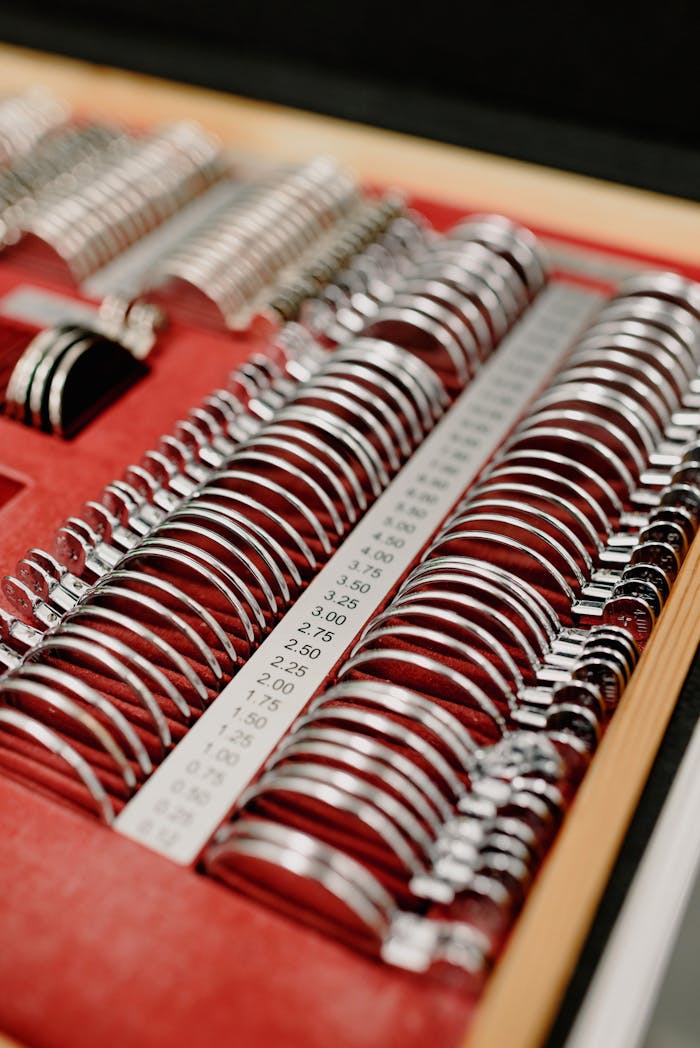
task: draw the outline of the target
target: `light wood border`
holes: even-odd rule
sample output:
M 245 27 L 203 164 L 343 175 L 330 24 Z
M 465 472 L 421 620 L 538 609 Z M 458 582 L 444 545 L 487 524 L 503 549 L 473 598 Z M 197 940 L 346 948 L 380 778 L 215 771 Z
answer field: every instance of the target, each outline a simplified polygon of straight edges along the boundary
M 504 210 L 526 221 L 576 236 L 613 240 L 616 244 L 647 253 L 672 253 L 677 259 L 700 264 L 700 207 L 682 201 L 455 147 L 201 89 L 0 45 L 0 93 L 39 83 L 53 89 L 76 107 L 135 122 L 184 117 L 200 120 L 229 143 L 261 156 L 289 160 L 305 158 L 314 153 L 330 153 L 366 178 L 465 206 Z
M 271 159 L 300 159 L 319 152 L 331 153 L 365 178 L 466 206 L 506 211 L 533 225 L 700 265 L 700 207 L 674 199 L 405 136 L 61 58 L 0 46 L 0 93 L 39 83 L 56 91 L 71 104 L 113 117 L 141 122 L 187 116 L 199 120 L 237 148 Z M 695 543 L 650 644 L 577 797 L 575 805 L 529 899 L 507 949 L 495 971 L 464 1048 L 535 1048 L 542 1043 L 566 986 L 700 638 L 700 618 L 697 591 L 700 580 L 700 546 Z

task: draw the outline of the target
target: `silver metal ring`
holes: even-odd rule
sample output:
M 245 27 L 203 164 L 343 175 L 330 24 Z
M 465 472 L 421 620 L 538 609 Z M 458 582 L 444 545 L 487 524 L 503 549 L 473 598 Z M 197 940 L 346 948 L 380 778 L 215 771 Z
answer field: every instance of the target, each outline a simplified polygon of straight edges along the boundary
M 493 724 L 500 737 L 506 730 L 505 721 L 496 707 L 480 688 L 463 674 L 443 664 L 438 660 L 420 653 L 410 652 L 400 649 L 381 648 L 376 650 L 364 650 L 352 656 L 343 666 L 339 674 L 339 680 L 343 679 L 346 675 L 360 668 L 366 673 L 370 672 L 368 665 L 374 663 L 392 663 L 392 675 L 389 680 L 397 680 L 394 676 L 397 670 L 393 663 L 405 664 L 411 669 L 414 680 L 417 667 L 437 680 L 450 683 L 459 692 L 460 700 L 452 699 L 453 702 L 460 702 L 465 707 L 482 714 Z M 399 680 L 399 686 L 410 687 L 410 683 Z M 441 690 L 440 695 L 446 702 L 445 692 Z M 471 703 L 466 701 L 467 695 Z
M 510 529 L 517 528 L 532 536 L 536 540 L 540 540 L 545 547 L 561 555 L 558 545 L 552 538 L 526 522 L 501 514 L 492 514 L 488 516 L 475 516 L 470 520 L 461 522 L 451 531 L 446 532 L 431 546 L 430 554 L 439 556 L 448 555 L 451 548 L 456 544 L 462 557 L 465 544 L 469 547 L 473 543 L 501 546 L 532 559 L 551 577 L 557 590 L 563 594 L 569 605 L 575 601 L 575 593 L 567 579 L 552 563 L 549 555 L 545 555 L 530 544 L 524 544 L 513 536 Z M 504 533 L 493 528 L 508 528 Z
M 571 445 L 574 453 L 573 462 L 578 465 L 580 459 L 590 452 L 602 463 L 606 470 L 601 476 L 608 484 L 610 490 L 614 492 L 613 486 L 609 479 L 609 473 L 628 492 L 634 490 L 635 484 L 632 476 L 618 456 L 603 443 L 587 434 L 561 427 L 541 425 L 530 429 L 523 428 L 517 431 L 507 440 L 503 450 L 503 458 L 510 457 L 512 452 L 524 450 L 542 452 L 550 452 L 554 446 L 556 454 L 561 454 L 561 446 Z M 619 496 L 615 493 L 616 500 L 622 512 L 622 504 Z M 583 466 L 589 466 L 586 461 Z
M 184 610 L 208 628 L 218 644 L 218 648 L 224 652 L 228 659 L 228 669 L 236 665 L 237 654 L 225 630 L 221 627 L 216 619 L 202 604 L 171 581 L 155 575 L 133 569 L 120 568 L 110 574 L 109 583 L 123 580 L 132 582 L 137 585 L 149 587 L 166 594 L 178 602 Z M 223 671 L 217 659 L 215 674 L 221 679 Z
M 442 649 L 442 654 L 460 661 L 475 664 L 490 681 L 502 701 L 509 703 L 513 700 L 512 690 L 498 666 L 493 663 L 473 644 L 468 644 L 448 631 L 414 625 L 412 619 L 428 617 L 433 620 L 441 616 L 429 607 L 423 614 L 415 609 L 390 612 L 388 616 L 380 616 L 378 621 L 373 621 L 350 652 L 350 659 L 359 651 L 380 650 L 373 646 L 379 642 L 405 639 L 406 643 L 417 648 L 427 649 L 431 657 L 436 649 Z M 390 627 L 385 625 L 387 619 L 400 619 L 404 621 Z M 477 685 L 484 697 L 488 698 L 484 689 Z M 483 644 L 484 638 L 483 633 L 477 639 Z M 443 619 L 452 620 L 443 614 Z
M 381 375 L 388 375 L 411 399 L 421 416 L 423 433 L 428 433 L 449 404 L 449 398 L 438 377 L 432 369 L 416 356 L 391 343 L 376 339 L 359 337 L 335 350 L 334 361 L 345 362 L 354 362 L 377 371 Z
M 81 619 L 92 618 L 108 625 L 116 625 L 140 637 L 170 660 L 171 651 L 179 662 L 180 658 L 171 646 L 166 644 L 154 633 L 141 624 L 136 624 L 130 617 L 112 609 L 104 608 L 98 605 L 79 605 L 66 615 L 61 624 L 61 630 L 72 627 L 76 622 L 82 627 Z M 169 747 L 172 743 L 171 733 L 159 705 L 149 703 L 148 710 L 153 720 L 164 747 Z M 188 722 L 191 718 L 191 711 L 182 693 L 176 687 L 164 688 L 164 694 L 171 699 L 174 707 L 183 719 Z M 107 635 L 106 630 L 105 645 L 107 645 Z M 175 667 L 179 669 L 176 660 Z
M 97 813 L 107 825 L 111 824 L 116 815 L 110 798 L 88 762 L 67 742 L 57 733 L 34 718 L 15 709 L 0 708 L 0 725 L 8 726 L 17 732 L 26 736 L 43 747 L 49 752 L 67 764 L 72 773 L 79 779 L 92 799 Z
M 522 468 L 507 465 L 507 461 L 484 474 L 475 490 L 497 490 L 504 491 L 512 489 L 528 494 L 525 489 L 532 487 L 534 493 L 544 493 L 563 509 L 565 508 L 578 522 L 587 542 L 598 552 L 604 547 L 599 535 L 609 533 L 609 522 L 600 505 L 589 491 L 577 483 L 550 470 L 537 467 Z
M 421 442 L 426 433 L 422 426 L 413 401 L 400 387 L 389 368 L 381 376 L 363 361 L 357 362 L 334 359 L 322 369 L 324 375 L 342 378 L 348 376 L 351 380 L 367 385 L 375 397 L 391 399 L 396 416 L 407 424 L 409 428 L 413 449 Z
M 610 389 L 578 379 L 567 382 L 555 381 L 546 393 L 540 396 L 532 407 L 533 413 L 546 409 L 569 406 L 575 410 L 581 408 L 586 412 L 599 415 L 606 421 L 608 413 L 612 413 L 619 421 L 615 423 L 621 430 L 626 431 L 637 443 L 641 443 L 647 456 L 652 455 L 662 438 L 662 432 L 652 415 L 634 398 L 619 390 Z
M 683 375 L 674 373 L 677 369 L 666 367 L 662 350 L 652 365 L 649 356 L 636 351 L 616 349 L 575 349 L 567 360 L 567 366 L 571 368 L 589 367 L 613 369 L 620 377 L 625 376 L 640 382 L 653 385 L 656 395 L 662 399 L 666 415 L 677 409 L 686 386 L 685 382 L 679 383 Z
M 468 380 L 463 375 L 472 375 L 481 361 L 477 342 L 470 324 L 449 304 L 432 297 L 424 292 L 429 283 L 416 278 L 413 282 L 403 281 L 388 304 L 392 308 L 406 308 L 423 313 L 448 329 L 458 341 L 462 351 L 463 363 L 456 373 L 462 385 Z M 448 297 L 460 296 L 456 289 L 447 289 Z M 409 290 L 409 283 L 414 288 L 419 290 Z
M 412 807 L 437 835 L 443 821 L 451 816 L 451 808 L 429 775 L 411 758 L 373 737 L 354 731 L 345 730 L 318 723 L 314 723 L 305 728 L 295 728 L 282 742 L 278 750 L 273 753 L 268 766 L 273 767 L 283 759 L 307 752 L 351 765 L 357 772 L 366 768 L 369 773 L 381 777 L 391 768 L 398 770 L 402 777 L 401 783 L 409 782 L 413 788 L 406 795 L 410 794 Z M 332 749 L 318 750 L 321 745 Z M 372 764 L 362 763 L 365 759 Z
M 614 338 L 599 336 L 584 336 L 577 343 L 571 359 L 575 360 L 580 353 L 602 353 L 607 361 L 614 365 L 618 353 L 643 363 L 644 367 L 656 370 L 671 383 L 680 397 L 687 383 L 687 376 L 677 356 L 671 355 L 654 343 L 638 337 L 620 335 Z
M 472 335 L 473 343 L 469 343 L 471 350 L 470 359 L 473 374 L 488 354 L 492 345 L 492 335 L 482 314 L 471 299 L 464 294 L 454 285 L 434 277 L 415 276 L 401 284 L 402 294 L 426 297 L 453 311 L 462 323 L 466 325 Z
M 635 484 L 631 470 L 627 465 L 628 461 L 638 475 L 642 473 L 646 466 L 646 461 L 640 449 L 624 430 L 607 419 L 583 410 L 563 408 L 557 410 L 540 410 L 528 415 L 522 424 L 516 428 L 516 432 L 527 432 L 553 426 L 564 429 L 571 428 L 582 436 L 587 436 L 584 426 L 602 434 L 599 438 L 593 437 L 608 448 L 610 462 L 618 461 L 622 467 L 620 475 L 630 491 L 634 490 Z M 614 452 L 609 445 L 613 442 L 621 451 Z
M 318 454 L 311 451 L 295 438 L 293 429 L 291 439 L 285 432 L 281 433 L 272 426 L 267 425 L 261 433 L 257 434 L 240 446 L 245 455 L 250 452 L 257 455 L 258 449 L 262 449 L 266 456 L 272 451 L 277 459 L 287 462 L 289 458 L 298 459 L 301 464 L 297 467 L 319 490 L 324 492 L 324 504 L 332 508 L 331 520 L 340 522 L 337 506 L 343 508 L 347 524 L 340 523 L 343 532 L 347 525 L 355 522 L 357 514 L 342 483 L 335 473 Z M 309 470 L 313 471 L 313 476 L 309 476 Z M 262 461 L 269 462 L 268 456 Z M 294 466 L 293 460 L 290 465 Z
M 236 659 L 235 650 L 214 617 L 197 601 L 169 581 L 147 573 L 128 569 L 113 571 L 105 581 L 111 586 L 120 587 L 131 584 L 138 587 L 155 590 L 161 598 L 164 595 L 175 600 L 185 613 L 194 616 L 196 622 L 209 628 L 220 645 L 234 664 Z M 173 623 L 191 643 L 211 671 L 216 681 L 220 681 L 223 676 L 222 668 L 211 645 L 206 643 L 196 630 L 193 630 L 182 616 L 172 611 Z M 192 633 L 198 635 L 195 642 Z M 171 611 L 169 604 L 166 610 Z M 184 630 L 179 624 L 184 624 Z
M 556 516 L 534 504 L 532 497 L 521 499 L 517 497 L 519 493 L 511 487 L 506 487 L 506 495 L 488 488 L 472 491 L 463 506 L 459 507 L 453 518 L 454 525 L 461 524 L 466 515 L 471 518 L 480 513 L 482 508 L 486 508 L 489 513 L 493 510 L 499 512 L 504 511 L 511 516 L 536 520 L 542 531 L 549 529 L 555 532 L 556 539 L 571 573 L 580 586 L 585 583 L 586 573 L 590 573 L 593 567 L 592 559 L 583 542 L 571 527 L 563 522 Z
M 526 282 L 513 261 L 491 245 L 478 240 L 469 238 L 465 239 L 459 235 L 459 227 L 454 227 L 431 249 L 440 257 L 448 256 L 456 260 L 461 265 L 477 266 L 479 271 L 489 273 L 492 286 L 513 319 L 529 305 L 529 295 Z
M 243 537 L 244 541 L 256 551 L 273 576 L 285 603 L 293 600 L 286 576 L 290 577 L 295 588 L 301 588 L 302 578 L 293 559 L 273 535 L 243 513 L 228 505 L 201 496 L 182 507 L 178 514 L 187 514 L 199 511 L 208 515 L 209 519 Z
M 173 742 L 171 731 L 153 691 L 146 682 L 151 681 L 158 693 L 168 699 L 175 709 L 185 702 L 183 696 L 162 670 L 124 642 L 106 632 L 83 624 L 78 617 L 64 620 L 61 625 L 61 636 L 77 636 L 89 641 L 92 645 L 115 655 L 127 668 L 127 676 L 138 705 L 142 706 L 148 718 L 152 723 L 161 746 L 161 757 L 170 748 Z M 98 608 L 100 622 L 104 620 L 104 609 Z M 129 666 L 133 667 L 133 673 L 128 670 Z
M 506 256 L 518 270 L 531 298 L 540 290 L 547 280 L 545 263 L 541 256 L 540 246 L 531 231 L 510 221 L 501 215 L 477 214 L 469 217 L 451 230 L 448 235 L 458 232 L 460 236 L 476 240 L 495 251 Z
M 307 431 L 323 434 L 326 439 L 330 436 L 340 444 L 358 465 L 364 474 L 372 494 L 376 499 L 389 482 L 389 476 L 376 447 L 358 427 L 346 420 L 341 420 L 329 410 L 321 407 L 309 407 L 295 404 L 284 407 L 277 415 L 275 421 L 282 423 L 297 425 Z
M 375 833 L 408 873 L 417 873 L 423 870 L 424 864 L 415 845 L 409 841 L 397 824 L 376 802 L 370 790 L 368 796 L 359 797 L 337 786 L 311 779 L 305 776 L 288 773 L 284 775 L 276 775 L 272 781 L 266 782 L 264 777 L 247 790 L 242 801 L 246 808 L 251 802 L 272 791 L 294 794 L 325 805 L 335 812 L 344 812 L 356 818 Z
M 598 315 L 599 320 L 607 322 L 624 321 L 639 322 L 668 335 L 683 343 L 696 362 L 700 356 L 697 347 L 697 342 L 700 337 L 700 325 L 690 313 L 668 302 L 651 297 L 618 297 L 605 305 Z
M 618 289 L 618 296 L 628 296 L 649 295 L 678 305 L 692 313 L 700 321 L 700 290 L 695 282 L 672 272 L 644 272 L 627 278 L 621 283 Z
M 315 716 L 318 709 L 332 703 L 349 701 L 354 705 L 378 707 L 386 713 L 390 712 L 416 721 L 435 735 L 446 749 L 455 766 L 463 773 L 471 767 L 474 744 L 468 731 L 455 716 L 441 706 L 409 688 L 389 683 L 367 680 L 358 681 L 349 679 L 336 684 L 329 690 L 316 697 L 309 706 L 308 713 Z M 347 668 L 344 664 L 339 677 L 346 677 Z M 460 785 L 459 793 L 465 792 Z
M 246 485 L 261 489 L 264 497 L 269 505 L 272 494 L 290 507 L 289 512 L 294 524 L 303 520 L 309 526 L 314 538 L 317 539 L 326 555 L 331 553 L 332 547 L 327 533 L 316 516 L 301 499 L 270 478 L 257 475 L 253 472 L 237 468 L 238 462 L 234 468 L 218 471 L 215 478 L 215 485 L 217 489 L 225 488 L 227 481 L 235 482 L 237 491 L 243 491 Z M 207 486 L 202 491 L 212 490 Z
M 189 514 L 185 508 L 173 514 L 152 534 L 157 541 L 161 536 L 185 533 L 186 539 L 179 538 L 211 558 L 210 563 L 216 562 L 229 579 L 233 576 L 262 631 L 267 627 L 267 620 L 261 604 L 250 587 L 254 587 L 262 593 L 270 615 L 274 617 L 278 611 L 277 599 L 265 576 L 251 557 L 221 534 L 200 522 L 212 523 L 212 516 L 205 511 L 192 510 Z M 245 535 L 237 528 L 235 536 L 238 544 Z M 236 572 L 229 565 L 232 560 L 236 562 Z M 202 549 L 200 542 L 206 544 L 206 548 Z M 214 547 L 215 553 L 208 547 Z
M 468 505 L 464 511 L 456 515 L 444 532 L 437 537 L 436 544 L 455 536 L 456 531 L 468 530 L 473 526 L 478 529 L 490 531 L 494 525 L 500 533 L 503 525 L 508 536 L 513 538 L 511 529 L 526 533 L 531 538 L 516 540 L 521 549 L 533 551 L 533 539 L 535 544 L 534 551 L 541 545 L 546 548 L 551 571 L 561 578 L 565 579 L 565 573 L 572 576 L 578 586 L 584 586 L 586 578 L 576 558 L 560 540 L 563 536 L 569 541 L 571 533 L 557 519 L 535 511 L 528 505 L 496 499 Z M 553 555 L 563 562 L 563 570 L 558 569 L 551 562 Z M 555 529 L 558 537 L 554 537 L 544 526 L 556 524 L 560 526 Z M 479 505 L 486 507 L 487 513 L 477 513 Z M 534 525 L 529 518 L 538 522 Z M 571 589 L 567 581 L 566 586 Z
M 51 655 L 51 651 L 67 652 L 73 656 L 97 665 L 121 683 L 126 684 L 141 700 L 142 689 L 139 679 L 128 670 L 127 666 L 111 653 L 100 647 L 94 647 L 84 639 L 70 634 L 57 633 L 45 638 L 28 652 L 23 663 L 22 672 L 39 668 L 41 672 L 47 667 L 33 667 L 33 660 L 44 653 Z M 58 681 L 74 693 L 78 698 L 101 711 L 128 745 L 143 774 L 148 776 L 153 769 L 149 756 L 134 728 L 118 708 L 95 689 L 75 676 L 62 672 Z
M 696 372 L 698 362 L 692 348 L 684 339 L 673 333 L 643 319 L 611 319 L 598 316 L 596 321 L 587 331 L 587 336 L 608 338 L 614 341 L 620 336 L 631 336 L 656 345 L 672 358 L 677 359 L 689 378 Z
M 85 710 L 75 701 L 54 688 L 40 682 L 20 677 L 5 676 L 0 684 L 0 696 L 24 696 L 37 702 L 48 717 L 57 711 L 75 724 L 89 737 L 98 751 L 102 751 L 113 766 L 129 792 L 134 790 L 136 783 L 135 776 L 126 756 L 111 734 L 93 714 Z M 40 716 L 35 713 L 29 715 L 43 723 Z
M 190 501 L 191 506 L 197 506 L 200 501 L 214 505 L 222 511 L 240 517 L 252 530 L 259 529 L 260 537 L 264 534 L 269 541 L 278 543 L 280 549 L 287 553 L 292 563 L 296 567 L 295 554 L 302 559 L 305 568 L 313 569 L 317 568 L 317 561 L 312 551 L 298 531 L 292 526 L 287 517 L 277 513 L 269 507 L 247 495 L 232 489 L 217 486 L 214 481 L 197 491 Z M 302 577 L 290 570 L 290 575 L 300 586 Z M 255 518 L 262 518 L 265 523 L 259 526 Z
M 417 274 L 423 279 L 436 279 L 453 286 L 480 311 L 488 326 L 488 338 L 484 343 L 487 355 L 506 333 L 510 325 L 510 319 L 503 305 L 495 292 L 482 278 L 467 271 L 453 262 L 437 259 L 428 255 L 417 265 Z
M 109 579 L 91 591 L 88 601 L 80 606 L 86 610 L 94 608 L 96 603 L 106 599 L 107 609 L 111 614 L 113 610 L 110 602 L 121 601 L 134 605 L 142 611 L 148 611 L 168 624 L 172 623 L 181 635 L 187 638 L 190 642 L 204 657 L 204 661 L 208 664 L 215 661 L 213 654 L 201 640 L 195 630 L 178 615 L 157 600 L 137 591 L 130 590 L 120 585 L 112 585 Z M 151 642 L 187 681 L 202 707 L 207 703 L 209 697 L 206 685 L 199 674 L 176 648 L 154 631 L 147 628 L 142 617 L 129 616 L 133 619 L 132 631 L 142 638 Z M 156 638 L 155 643 L 150 638 Z
M 622 373 L 614 368 L 582 364 L 578 364 L 560 372 L 557 376 L 557 383 L 580 382 L 614 390 L 636 400 L 638 404 L 651 412 L 657 429 L 662 430 L 667 423 L 669 414 L 667 406 L 657 392 L 652 376 L 641 380 L 626 372 Z
M 345 853 L 306 833 L 268 821 L 239 817 L 222 831 L 214 844 L 209 847 L 205 855 L 205 863 L 208 871 L 216 876 L 222 876 L 219 866 L 239 854 L 247 859 L 257 859 L 266 864 L 277 865 L 306 882 L 314 881 L 335 900 L 335 906 L 339 901 L 379 942 L 385 937 L 396 904 L 379 880 L 364 865 Z M 333 914 L 327 918 L 337 924 L 337 915 Z M 318 919 L 318 910 L 314 908 L 313 917 Z M 307 906 L 301 899 L 296 905 Z
M 327 743 L 300 743 L 289 747 L 278 761 L 267 766 L 262 778 L 263 783 L 275 782 L 278 774 L 299 774 L 315 781 L 341 787 L 361 800 L 366 800 L 382 809 L 425 855 L 429 852 L 436 829 L 424 812 L 430 812 L 413 783 L 396 769 L 369 758 L 359 759 L 359 755 L 354 755 L 356 764 L 348 764 L 346 750 L 341 746 L 332 746 Z M 349 766 L 350 770 L 324 762 L 334 760 Z M 364 776 L 372 774 L 382 782 L 380 786 Z M 432 828 L 430 833 L 423 828 L 423 822 Z M 298 755 L 306 760 L 291 760 Z
M 393 408 L 386 398 L 378 396 L 376 392 L 370 389 L 362 382 L 348 374 L 349 367 L 344 368 L 345 374 L 331 374 L 327 366 L 314 378 L 314 388 L 323 388 L 337 390 L 364 405 L 376 415 L 385 431 L 398 446 L 403 456 L 408 457 L 414 449 L 414 443 L 410 440 L 404 420 Z
M 407 305 L 399 306 L 388 304 L 381 307 L 362 332 L 360 337 L 371 337 L 388 341 L 410 352 L 440 373 L 440 367 L 432 364 L 430 358 L 435 351 L 435 347 L 419 349 L 414 345 L 412 337 L 404 331 L 400 336 L 385 334 L 383 328 L 387 325 L 400 324 L 409 330 L 413 329 L 419 332 L 424 342 L 426 336 L 447 355 L 451 370 L 459 387 L 463 387 L 471 377 L 465 362 L 468 358 L 461 343 L 451 327 L 422 309 Z M 438 306 L 430 312 L 435 313 Z
M 353 523 L 357 518 L 358 512 L 363 512 L 367 507 L 367 499 L 354 471 L 345 459 L 331 445 L 327 439 L 313 436 L 300 427 L 289 425 L 282 422 L 273 422 L 265 427 L 265 436 L 279 436 L 301 444 L 305 447 L 312 448 L 315 452 L 316 456 L 321 455 L 329 460 L 331 470 L 336 472 L 336 483 L 340 484 L 340 477 L 344 478 L 345 483 L 343 503 L 345 504 L 348 490 L 352 493 L 354 504 L 346 508 L 348 517 Z
M 534 650 L 518 626 L 508 617 L 494 608 L 467 595 L 434 588 L 417 592 L 407 589 L 394 599 L 390 608 L 373 621 L 377 624 L 382 618 L 394 615 L 401 617 L 405 612 L 412 616 L 434 616 L 446 624 L 446 630 L 455 629 L 472 634 L 494 652 L 510 675 L 514 689 L 522 689 L 524 682 L 520 668 L 498 635 L 506 635 L 510 645 L 523 654 L 529 668 L 535 668 L 538 663 Z
M 611 530 L 610 518 L 622 513 L 623 505 L 619 497 L 606 479 L 588 466 L 562 454 L 538 449 L 536 452 L 509 450 L 498 456 L 493 463 L 493 471 L 500 468 L 509 469 L 514 463 L 516 468 L 535 469 L 543 465 L 550 467 L 553 474 L 571 482 L 586 490 L 595 489 L 595 502 L 601 506 L 601 514 L 597 517 L 605 534 L 610 534 Z M 492 472 L 486 472 L 484 476 L 490 476 Z
M 209 586 L 215 589 L 226 597 L 227 602 L 234 610 L 237 623 L 242 627 L 243 637 L 252 644 L 256 636 L 261 636 L 266 628 L 265 619 L 259 604 L 251 597 L 258 612 L 251 609 L 248 613 L 248 587 L 220 560 L 199 547 L 195 543 L 161 534 L 145 540 L 133 553 L 148 556 L 154 551 L 165 551 L 169 553 L 171 562 L 175 553 L 180 562 L 189 569 L 193 570 L 193 561 L 200 567 L 199 575 L 205 578 Z M 128 561 L 125 557 L 122 564 Z
M 305 407 L 317 410 L 320 402 L 321 408 L 331 405 L 330 412 L 342 426 L 351 425 L 361 433 L 370 434 L 376 439 L 372 442 L 377 450 L 381 449 L 382 457 L 392 472 L 396 472 L 401 464 L 388 431 L 376 416 L 358 401 L 332 387 L 310 385 L 300 389 L 293 399 L 290 406 L 294 408 Z M 351 418 L 344 417 L 340 412 L 347 412 Z
M 427 553 L 422 561 L 413 571 L 409 577 L 412 582 L 431 577 L 437 572 L 451 572 L 464 577 L 466 581 L 475 580 L 478 584 L 486 581 L 504 591 L 513 598 L 521 609 L 521 616 L 529 612 L 531 619 L 537 618 L 537 627 L 535 633 L 545 650 L 549 650 L 549 643 L 558 635 L 561 624 L 555 611 L 536 587 L 497 564 L 470 557 L 437 556 Z
M 520 594 L 514 596 L 512 591 L 496 584 L 493 580 L 447 567 L 438 560 L 424 562 L 423 567 L 432 566 L 432 570 L 410 575 L 395 600 L 396 606 L 402 606 L 404 602 L 427 600 L 465 609 L 486 618 L 493 617 L 508 632 L 512 633 L 514 646 L 523 652 L 527 661 L 532 668 L 536 667 L 549 647 L 548 638 Z M 507 614 L 500 612 L 499 605 L 507 608 Z
M 5 392 L 6 411 L 12 417 L 20 421 L 29 421 L 29 408 L 28 403 L 33 379 L 37 369 L 45 355 L 57 341 L 60 345 L 69 344 L 81 337 L 81 329 L 72 325 L 65 325 L 45 329 L 32 339 L 18 360 L 9 379 Z
M 435 243 L 430 250 L 430 255 L 442 262 L 454 264 L 477 279 L 482 281 L 491 289 L 503 306 L 511 325 L 527 303 L 522 283 L 509 265 L 494 252 L 475 242 L 461 243 L 444 239 Z

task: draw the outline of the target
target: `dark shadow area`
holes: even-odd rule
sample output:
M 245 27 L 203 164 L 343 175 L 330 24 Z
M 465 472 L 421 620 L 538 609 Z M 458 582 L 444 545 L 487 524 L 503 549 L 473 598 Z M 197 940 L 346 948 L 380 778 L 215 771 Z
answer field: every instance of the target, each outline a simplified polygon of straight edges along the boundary
M 602 17 L 574 5 L 462 5 L 434 2 L 419 19 L 398 5 L 361 3 L 342 5 L 306 0 L 287 5 L 224 4 L 208 0 L 196 5 L 141 4 L 134 0 L 95 2 L 68 0 L 59 7 L 37 0 L 0 9 L 0 37 L 8 42 L 61 53 L 371 124 L 693 199 L 700 199 L 700 126 L 697 120 L 696 52 L 700 20 L 697 5 L 672 0 L 650 20 L 641 6 L 609 5 Z

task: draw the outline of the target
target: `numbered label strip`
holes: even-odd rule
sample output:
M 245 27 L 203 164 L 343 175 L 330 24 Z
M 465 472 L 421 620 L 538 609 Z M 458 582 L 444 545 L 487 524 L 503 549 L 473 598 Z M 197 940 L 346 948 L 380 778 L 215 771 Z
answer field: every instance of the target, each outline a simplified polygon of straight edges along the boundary
M 462 493 L 492 454 L 601 300 L 596 292 L 555 284 L 542 293 L 520 323 L 445 416 L 278 625 L 116 819 L 116 830 L 181 864 L 192 864 L 261 766 L 383 600 L 391 592 Z

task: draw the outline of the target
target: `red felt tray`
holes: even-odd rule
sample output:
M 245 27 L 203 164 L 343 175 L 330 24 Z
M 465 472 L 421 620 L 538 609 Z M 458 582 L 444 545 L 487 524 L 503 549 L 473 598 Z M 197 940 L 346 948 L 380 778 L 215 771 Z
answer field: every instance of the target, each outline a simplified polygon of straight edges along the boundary
M 28 1045 L 92 1048 L 96 1045 L 148 1048 L 163 1045 L 326 1046 L 453 1046 L 463 1038 L 474 1003 L 462 984 L 418 977 L 385 967 L 161 857 L 5 778 L 0 781 L 0 1028 Z M 71 442 L 61 442 L 0 417 L 0 572 L 7 573 L 30 545 L 50 547 L 54 528 L 135 460 L 255 348 L 247 339 L 174 325 L 163 337 L 150 374 Z M 0 261 L 0 298 L 15 286 L 30 283 L 57 288 L 16 263 Z M 439 229 L 464 214 L 446 205 L 415 201 Z M 699 273 L 663 260 L 647 260 L 698 277 Z M 614 254 L 614 247 L 585 245 Z

